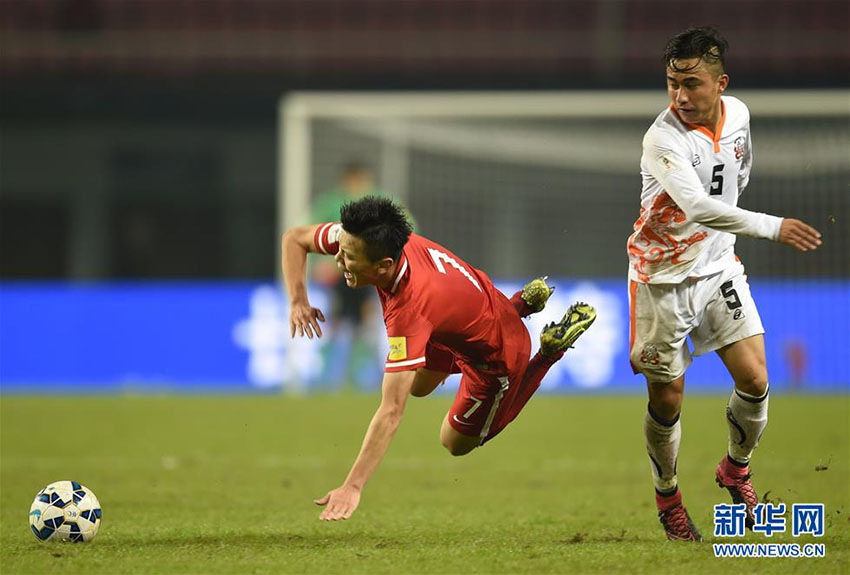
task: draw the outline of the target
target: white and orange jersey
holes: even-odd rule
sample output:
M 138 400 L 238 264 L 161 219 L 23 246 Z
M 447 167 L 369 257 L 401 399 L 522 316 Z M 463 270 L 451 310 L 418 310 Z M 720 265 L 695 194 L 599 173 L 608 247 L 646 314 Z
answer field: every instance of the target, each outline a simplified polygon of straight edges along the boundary
M 782 218 L 737 208 L 738 198 L 748 182 L 753 158 L 748 109 L 739 99 L 724 96 L 721 101 L 722 115 L 714 135 L 706 128 L 683 122 L 672 106 L 660 114 L 644 136 L 641 163 L 642 188 L 640 213 L 627 245 L 630 262 L 629 278 L 642 283 L 678 283 L 689 277 L 702 277 L 713 274 L 734 263 L 734 245 L 737 234 L 776 240 Z

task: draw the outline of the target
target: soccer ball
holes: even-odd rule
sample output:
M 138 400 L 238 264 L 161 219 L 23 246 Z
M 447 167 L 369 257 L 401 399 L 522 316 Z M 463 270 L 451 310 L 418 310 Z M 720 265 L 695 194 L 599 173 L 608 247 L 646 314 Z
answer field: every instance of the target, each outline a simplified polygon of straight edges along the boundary
M 31 507 L 29 517 L 32 533 L 40 540 L 83 542 L 91 541 L 96 536 L 101 522 L 102 512 L 99 501 L 91 490 L 74 481 L 59 481 L 50 484 L 37 493 Z

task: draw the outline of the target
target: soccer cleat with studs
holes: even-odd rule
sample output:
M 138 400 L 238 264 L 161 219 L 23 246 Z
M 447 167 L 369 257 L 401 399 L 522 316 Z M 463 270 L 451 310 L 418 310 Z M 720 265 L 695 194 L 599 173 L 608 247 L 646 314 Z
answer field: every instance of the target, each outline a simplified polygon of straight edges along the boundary
M 659 519 L 665 530 L 667 538 L 672 541 L 691 541 L 702 542 L 703 538 L 690 517 L 685 507 L 681 502 L 663 511 L 659 511 Z
M 741 467 L 736 466 L 729 462 L 728 457 L 724 457 L 716 468 L 716 481 L 719 487 L 729 491 L 734 504 L 746 504 L 746 514 L 745 523 L 747 528 L 752 529 L 755 523 L 754 510 L 759 502 L 758 497 L 750 481 L 751 475 L 749 471 L 749 466 Z
M 662 494 L 656 490 L 655 496 L 659 519 L 664 528 L 667 538 L 672 541 L 691 541 L 702 542 L 703 538 L 693 522 L 683 504 L 681 492 L 677 488 L 672 494 Z
M 546 281 L 549 276 L 543 276 L 530 281 L 523 288 L 521 294 L 522 299 L 529 307 L 532 313 L 536 313 L 542 311 L 551 295 L 555 291 L 555 287 L 547 285 Z
M 570 307 L 560 322 L 556 323 L 551 323 L 544 327 L 540 337 L 542 354 L 552 356 L 573 346 L 578 337 L 587 330 L 596 318 L 596 310 L 591 306 L 582 302 L 577 302 Z

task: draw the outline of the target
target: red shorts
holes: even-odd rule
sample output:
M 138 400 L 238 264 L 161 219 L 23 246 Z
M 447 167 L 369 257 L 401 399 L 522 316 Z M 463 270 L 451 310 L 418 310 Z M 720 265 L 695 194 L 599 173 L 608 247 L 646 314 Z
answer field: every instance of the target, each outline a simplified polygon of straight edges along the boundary
M 483 441 L 496 435 L 512 419 L 509 415 L 513 401 L 518 391 L 521 377 L 497 376 L 479 373 L 471 369 L 464 368 L 460 386 L 448 414 L 449 423 L 460 435 L 477 436 Z
M 493 437 L 505 427 L 515 416 L 511 408 L 528 365 L 530 353 L 530 338 L 523 324 L 521 329 L 504 348 L 514 350 L 516 354 L 509 365 L 509 374 L 501 376 L 482 372 L 467 364 L 458 362 L 453 354 L 447 349 L 429 345 L 426 354 L 426 369 L 448 373 L 463 373 L 460 385 L 448 414 L 449 424 L 460 434 L 470 436 L 479 436 L 483 441 Z

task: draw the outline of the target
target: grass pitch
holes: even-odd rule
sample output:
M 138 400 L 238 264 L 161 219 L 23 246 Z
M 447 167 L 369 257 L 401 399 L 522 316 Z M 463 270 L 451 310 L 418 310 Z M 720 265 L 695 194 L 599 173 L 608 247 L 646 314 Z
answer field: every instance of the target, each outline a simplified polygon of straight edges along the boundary
M 642 430 L 645 402 L 643 397 L 537 397 L 507 430 L 484 448 L 455 459 L 439 445 L 438 430 L 450 398 L 412 399 L 390 451 L 365 490 L 358 512 L 347 522 L 323 523 L 311 500 L 340 484 L 353 460 L 378 400 L 377 396 L 245 397 L 5 397 L 0 400 L 2 432 L 0 439 L 0 569 L 4 573 L 656 573 L 847 573 L 850 565 L 850 398 L 783 396 L 778 391 L 771 396 L 770 423 L 754 459 L 754 483 L 759 493 L 784 502 L 824 502 L 826 509 L 826 536 L 793 538 L 789 532 L 770 538 L 754 533 L 735 541 L 825 543 L 826 558 L 716 559 L 712 550 L 712 505 L 729 499 L 714 483 L 714 466 L 726 451 L 725 397 L 686 397 L 679 474 L 686 505 L 708 541 L 701 544 L 668 543 L 657 520 Z M 38 489 L 60 479 L 76 479 L 95 491 L 105 512 L 98 538 L 91 544 L 40 543 L 26 525 L 29 506 Z

